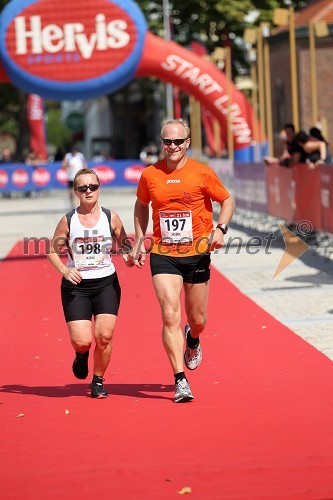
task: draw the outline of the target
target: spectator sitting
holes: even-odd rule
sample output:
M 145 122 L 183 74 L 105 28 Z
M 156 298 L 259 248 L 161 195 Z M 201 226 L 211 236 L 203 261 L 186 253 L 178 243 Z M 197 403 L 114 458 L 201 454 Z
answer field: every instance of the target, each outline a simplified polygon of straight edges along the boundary
M 306 154 L 303 149 L 299 144 L 296 138 L 295 128 L 292 123 L 285 123 L 284 129 L 287 134 L 287 144 L 288 150 L 291 156 L 290 162 L 287 166 L 292 166 L 299 163 L 304 163 L 306 159 Z
M 98 150 L 96 151 L 95 151 L 92 157 L 92 161 L 95 162 L 102 162 L 106 160 L 107 158 L 105 153 Z
M 2 152 L 0 156 L 0 164 L 11 163 L 15 162 L 16 160 L 13 156 L 11 150 L 7 147 L 6 147 L 2 149 Z M 11 198 L 12 196 L 11 192 L 4 191 L 2 192 L 1 193 L 1 197 L 6 198 Z
M 31 149 L 25 157 L 24 162 L 25 164 L 35 168 L 46 163 L 46 160 L 43 160 L 40 154 Z M 26 191 L 23 195 L 28 198 L 32 197 L 37 196 L 38 193 L 42 193 L 40 187 L 39 189 Z
M 278 157 L 265 156 L 264 159 L 264 163 L 267 165 L 275 164 L 279 164 L 283 166 L 289 166 L 289 165 L 291 161 L 291 155 L 288 149 L 288 143 L 287 141 L 288 137 L 286 132 L 283 128 L 279 134 L 279 138 L 281 142 L 282 148 L 282 152 L 280 156 Z
M 316 127 L 312 127 L 309 131 L 310 139 L 316 141 L 324 141 L 326 144 L 326 153 L 325 164 L 332 164 L 333 162 L 332 154 L 330 148 L 329 144 L 326 140 L 322 134 L 320 129 Z
M 313 140 L 303 129 L 296 134 L 296 140 L 307 156 L 305 160 L 311 170 L 315 168 L 320 164 L 324 163 L 326 158 L 327 153 L 327 149 L 326 142 L 319 139 Z
M 140 154 L 140 160 L 147 166 L 151 165 L 155 163 L 159 160 L 158 147 L 153 143 L 151 143 L 143 149 Z
M 295 128 L 292 123 L 285 123 L 283 130 L 280 134 L 280 139 L 283 143 L 283 152 L 281 156 L 277 159 L 279 164 L 286 167 L 290 167 L 299 163 L 304 163 L 306 159 L 307 155 L 296 139 Z M 276 163 L 276 158 L 266 157 L 265 164 Z M 270 159 L 275 161 L 269 161 Z
M 42 159 L 41 155 L 33 150 L 30 150 L 28 154 L 26 155 L 25 159 L 25 163 L 34 167 L 45 164 L 46 162 L 46 160 Z
M 6 147 L 4 148 L 3 149 L 0 158 L 0 163 L 11 163 L 16 161 L 10 149 Z

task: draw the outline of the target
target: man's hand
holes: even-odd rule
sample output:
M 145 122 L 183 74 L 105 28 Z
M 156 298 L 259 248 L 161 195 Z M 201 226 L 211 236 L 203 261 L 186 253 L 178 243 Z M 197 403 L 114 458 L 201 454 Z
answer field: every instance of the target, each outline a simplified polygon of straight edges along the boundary
M 225 236 L 220 229 L 216 229 L 213 231 L 213 235 L 211 243 L 209 249 L 211 251 L 222 248 L 224 244 L 224 236 Z
M 133 262 L 136 267 L 141 268 L 144 266 L 146 257 L 146 252 L 145 248 L 142 248 L 142 244 L 137 244 L 136 242 L 133 247 L 132 254 Z

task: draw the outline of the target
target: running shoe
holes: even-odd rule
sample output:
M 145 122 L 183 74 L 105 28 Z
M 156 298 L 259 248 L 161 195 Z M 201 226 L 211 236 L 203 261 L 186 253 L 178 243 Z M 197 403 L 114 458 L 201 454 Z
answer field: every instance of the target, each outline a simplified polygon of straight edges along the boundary
M 192 394 L 188 381 L 185 378 L 178 381 L 175 386 L 175 392 L 174 401 L 175 403 L 186 402 L 190 401 L 194 399 L 194 397 Z
M 77 379 L 86 379 L 88 375 L 88 363 L 89 351 L 86 351 L 88 352 L 82 354 L 76 351 L 76 355 L 72 366 L 73 373 Z
M 194 370 L 198 367 L 202 360 L 202 351 L 199 338 L 199 342 L 197 346 L 198 347 L 193 348 L 193 349 L 188 346 L 187 341 L 187 337 L 190 332 L 190 327 L 188 323 L 187 323 L 184 330 L 186 342 L 186 347 L 184 355 L 184 360 L 186 365 L 188 369 L 193 370 Z
M 93 380 L 91 384 L 90 383 L 91 394 L 91 398 L 95 398 L 99 399 L 106 398 L 108 397 L 108 393 L 105 390 L 103 384 L 103 382 L 98 382 L 100 381 Z

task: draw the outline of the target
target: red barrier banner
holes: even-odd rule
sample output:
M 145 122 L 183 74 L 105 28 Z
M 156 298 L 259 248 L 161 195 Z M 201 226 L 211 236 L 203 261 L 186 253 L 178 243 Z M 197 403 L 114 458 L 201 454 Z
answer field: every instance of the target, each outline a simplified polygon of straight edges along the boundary
M 309 221 L 315 230 L 322 230 L 322 220 L 320 198 L 320 186 L 321 180 L 320 169 L 310 169 L 307 164 L 299 164 L 292 167 L 296 189 L 295 191 L 296 213 L 295 212 L 297 222 L 302 221 Z
M 234 165 L 234 190 L 236 206 L 248 210 L 253 210 L 257 212 L 267 213 L 266 173 L 264 165 L 260 163 L 251 163 L 247 164 L 235 162 Z
M 321 176 L 320 197 L 321 202 L 322 222 L 322 229 L 327 232 L 333 233 L 333 170 L 332 166 L 321 166 L 320 172 Z
M 273 216 L 284 220 L 290 223 L 295 222 L 295 213 L 296 209 L 295 198 L 295 184 L 293 170 L 292 168 L 287 168 L 276 165 L 271 165 L 266 167 L 267 194 L 268 202 L 268 213 Z
M 39 96 L 35 94 L 29 94 L 28 99 L 27 118 L 30 131 L 30 149 L 35 152 L 39 159 L 43 160 L 47 160 L 47 151 L 45 131 L 44 116 L 44 110 L 43 99 Z

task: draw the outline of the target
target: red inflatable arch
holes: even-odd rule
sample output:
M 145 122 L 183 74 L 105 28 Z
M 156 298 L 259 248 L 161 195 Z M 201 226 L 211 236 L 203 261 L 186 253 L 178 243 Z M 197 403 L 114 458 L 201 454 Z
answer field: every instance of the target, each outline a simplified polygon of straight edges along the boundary
M 220 124 L 222 132 L 227 130 L 228 97 L 227 90 L 227 79 L 224 73 L 218 70 L 211 62 L 184 48 L 173 42 L 167 42 L 147 31 L 142 58 L 135 76 L 155 76 L 164 81 L 172 83 L 189 94 L 195 96 L 198 101 L 214 115 Z M 258 125 L 251 105 L 244 94 L 238 90 L 233 83 L 229 82 L 228 88 L 231 92 L 231 121 L 234 140 L 235 159 L 242 161 L 249 161 L 253 160 L 252 154 L 253 132 Z

